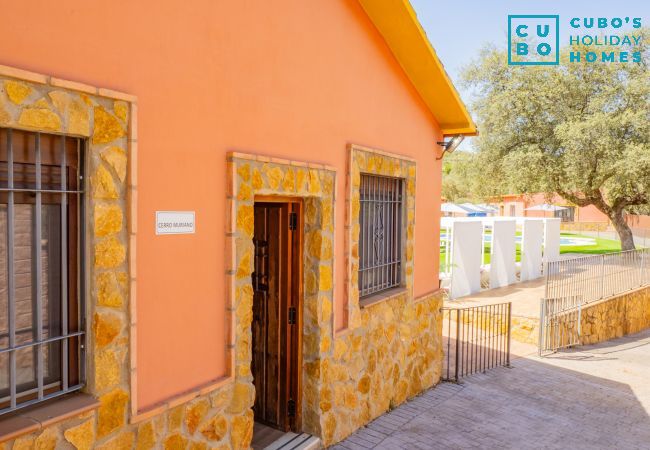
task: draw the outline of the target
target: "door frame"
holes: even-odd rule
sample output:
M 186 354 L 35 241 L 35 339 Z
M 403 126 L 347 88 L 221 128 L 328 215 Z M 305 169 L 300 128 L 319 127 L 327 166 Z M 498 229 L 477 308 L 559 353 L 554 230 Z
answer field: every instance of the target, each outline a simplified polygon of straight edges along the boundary
M 284 387 L 288 400 L 295 394 L 295 415 L 289 418 L 289 431 L 302 432 L 302 372 L 303 354 L 302 349 L 303 327 L 303 310 L 304 300 L 303 286 L 304 216 L 304 205 L 302 197 L 297 197 L 274 195 L 254 195 L 253 206 L 257 203 L 270 203 L 287 204 L 289 211 L 297 214 L 297 225 L 290 242 L 291 264 L 286 268 L 289 272 L 291 281 L 291 303 L 296 309 L 295 328 L 287 327 L 286 346 L 292 345 L 291 353 L 293 361 L 281 361 L 288 366 L 291 374 L 286 381 Z M 286 403 L 280 407 L 280 411 L 288 414 Z

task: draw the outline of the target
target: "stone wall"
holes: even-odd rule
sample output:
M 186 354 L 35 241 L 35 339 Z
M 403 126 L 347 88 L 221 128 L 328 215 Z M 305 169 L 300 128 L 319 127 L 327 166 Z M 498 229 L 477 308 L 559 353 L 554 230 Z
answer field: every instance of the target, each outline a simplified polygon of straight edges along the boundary
M 437 293 L 415 301 L 405 293 L 396 298 L 360 309 L 360 326 L 335 338 L 332 352 L 325 356 L 316 367 L 308 367 L 308 372 L 311 377 L 319 379 L 321 387 L 319 396 L 309 399 L 306 406 L 317 414 L 321 415 L 322 431 L 320 435 L 326 445 L 340 441 L 373 419 L 440 381 L 442 366 L 442 295 Z
M 519 342 L 533 345 L 537 345 L 539 340 L 539 326 L 540 322 L 539 318 L 534 318 L 522 316 L 512 316 L 511 321 L 511 338 Z
M 650 287 L 645 287 L 587 306 L 583 308 L 581 314 L 581 345 L 593 344 L 639 332 L 650 327 Z

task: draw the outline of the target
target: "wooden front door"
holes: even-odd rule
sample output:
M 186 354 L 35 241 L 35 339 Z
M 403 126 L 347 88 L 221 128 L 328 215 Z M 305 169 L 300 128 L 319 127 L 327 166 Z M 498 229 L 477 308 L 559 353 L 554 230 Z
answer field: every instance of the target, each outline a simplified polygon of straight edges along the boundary
M 255 420 L 285 431 L 299 431 L 300 421 L 299 377 L 301 338 L 301 316 L 300 312 L 302 243 L 301 238 L 301 204 L 292 202 L 256 202 L 254 212 L 255 221 L 254 234 L 255 255 L 252 281 L 254 292 L 252 334 L 252 371 L 256 393 L 254 408 Z

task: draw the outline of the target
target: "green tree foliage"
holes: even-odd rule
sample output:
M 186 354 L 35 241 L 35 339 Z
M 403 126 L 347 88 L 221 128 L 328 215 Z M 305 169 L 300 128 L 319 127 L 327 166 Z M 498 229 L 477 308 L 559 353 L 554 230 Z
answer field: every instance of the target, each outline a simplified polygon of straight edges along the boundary
M 647 211 L 650 197 L 650 83 L 647 40 L 650 36 L 647 29 L 638 31 L 642 37 L 641 45 L 633 48 L 576 46 L 562 49 L 560 66 L 508 66 L 506 52 L 493 48 L 486 48 L 477 60 L 464 70 L 464 82 L 475 91 L 475 100 L 472 106 L 479 123 L 480 136 L 475 143 L 477 148 L 476 163 L 483 170 L 482 182 L 490 185 L 492 190 L 503 193 L 555 192 L 579 206 L 593 205 L 608 216 L 620 236 L 623 249 L 634 249 L 632 233 L 624 219 L 624 212 Z M 586 62 L 584 55 L 590 51 L 618 53 L 623 50 L 642 52 L 642 63 Z M 569 62 L 569 51 L 581 51 L 581 62 Z

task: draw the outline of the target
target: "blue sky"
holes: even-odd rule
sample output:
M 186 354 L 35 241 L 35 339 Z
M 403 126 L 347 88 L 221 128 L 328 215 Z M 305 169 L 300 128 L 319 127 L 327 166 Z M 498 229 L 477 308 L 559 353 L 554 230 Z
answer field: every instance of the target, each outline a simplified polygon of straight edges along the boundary
M 459 84 L 459 75 L 463 66 L 476 57 L 483 46 L 489 42 L 501 47 L 507 47 L 507 15 L 512 14 L 554 14 L 560 16 L 560 42 L 562 46 L 567 44 L 569 34 L 575 34 L 576 30 L 569 29 L 568 21 L 574 17 L 605 17 L 610 19 L 616 17 L 641 17 L 644 26 L 650 26 L 650 0 L 410 0 L 434 48 L 463 98 L 468 101 L 468 94 Z M 461 148 L 467 149 L 465 142 Z

